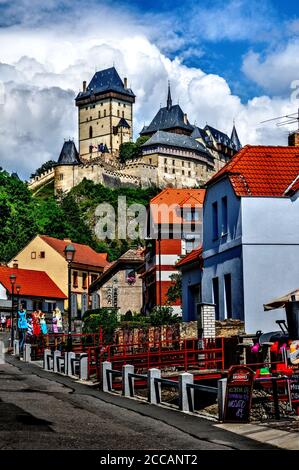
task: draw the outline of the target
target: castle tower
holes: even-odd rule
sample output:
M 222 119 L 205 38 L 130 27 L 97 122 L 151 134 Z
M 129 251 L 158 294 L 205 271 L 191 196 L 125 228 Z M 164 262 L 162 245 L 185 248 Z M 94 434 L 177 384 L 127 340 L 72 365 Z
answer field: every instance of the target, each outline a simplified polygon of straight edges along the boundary
M 88 86 L 83 81 L 83 91 L 78 94 L 75 101 L 78 108 L 79 142 L 79 153 L 81 161 L 89 161 L 99 157 L 101 154 L 106 152 L 117 153 L 121 144 L 130 141 L 133 135 L 133 104 L 135 101 L 135 96 L 131 89 L 127 88 L 127 79 L 121 80 L 115 68 L 112 67 L 101 71 L 96 72 Z

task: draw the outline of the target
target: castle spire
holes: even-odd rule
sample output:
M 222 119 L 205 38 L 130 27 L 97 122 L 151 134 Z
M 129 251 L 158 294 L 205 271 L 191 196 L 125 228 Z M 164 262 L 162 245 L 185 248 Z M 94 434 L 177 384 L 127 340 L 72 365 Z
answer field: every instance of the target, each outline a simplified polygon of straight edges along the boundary
M 168 81 L 168 89 L 167 104 L 167 109 L 169 110 L 172 106 L 171 90 L 170 89 L 170 81 Z
M 238 136 L 237 131 L 235 125 L 235 121 L 233 121 L 233 127 L 231 135 L 231 140 L 234 144 L 237 151 L 239 151 L 242 146 Z

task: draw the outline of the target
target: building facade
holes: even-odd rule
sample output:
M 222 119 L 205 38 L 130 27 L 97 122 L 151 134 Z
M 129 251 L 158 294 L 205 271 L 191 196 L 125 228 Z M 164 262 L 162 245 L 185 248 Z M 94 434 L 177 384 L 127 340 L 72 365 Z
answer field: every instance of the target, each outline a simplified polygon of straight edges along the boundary
M 189 253 L 176 264 L 176 268 L 179 269 L 182 275 L 182 315 L 184 321 L 193 321 L 198 319 L 200 308 L 202 301 L 201 285 L 202 279 L 202 247 L 193 250 Z
M 72 244 L 76 250 L 71 271 L 71 299 L 72 315 L 74 318 L 79 317 L 90 307 L 92 299 L 88 294 L 89 287 L 109 264 L 107 260 L 107 253 L 97 253 L 88 246 L 80 244 L 74 243 L 69 239 L 61 240 L 43 235 L 38 235 L 30 242 L 8 263 L 10 267 L 15 267 L 37 271 L 44 271 L 57 285 L 65 295 L 68 295 L 68 264 L 65 258 L 64 249 L 68 244 Z M 65 310 L 67 307 L 67 302 L 65 302 Z
M 296 193 L 292 196 L 286 191 L 299 174 L 298 147 L 245 146 L 208 184 L 203 211 L 203 253 L 202 296 L 203 302 L 214 303 L 216 307 L 216 319 L 239 319 L 245 322 L 246 333 L 253 333 L 257 330 L 277 330 L 276 319 L 285 319 L 285 312 L 281 310 L 264 312 L 263 305 L 273 298 L 298 287 L 299 270 L 297 261 L 299 254 L 299 241 L 297 236 L 299 227 L 299 203 Z
M 205 190 L 199 189 L 179 189 L 169 188 L 164 190 L 151 200 L 149 207 L 148 237 L 146 243 L 145 260 L 140 272 L 143 282 L 143 313 L 148 313 L 157 305 L 170 305 L 173 309 L 173 313 L 182 314 L 181 299 L 177 298 L 174 302 L 169 302 L 167 294 L 170 287 L 174 285 L 175 281 L 173 277 L 179 273 L 176 264 L 180 257 L 190 252 L 202 243 L 202 209 Z
M 140 313 L 142 306 L 142 281 L 137 274 L 137 270 L 144 261 L 143 248 L 130 249 L 114 262 L 100 275 L 96 281 L 91 284 L 89 291 L 95 302 L 94 307 L 97 308 L 99 307 L 116 308 L 119 314 L 123 315 L 130 311 L 131 312 Z

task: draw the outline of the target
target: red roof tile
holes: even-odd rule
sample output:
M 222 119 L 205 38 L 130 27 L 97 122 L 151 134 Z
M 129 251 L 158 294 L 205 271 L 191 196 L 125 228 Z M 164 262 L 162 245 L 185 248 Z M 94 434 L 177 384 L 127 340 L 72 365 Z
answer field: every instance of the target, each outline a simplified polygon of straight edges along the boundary
M 207 186 L 211 185 L 225 175 L 229 178 L 237 196 L 268 196 L 280 197 L 284 196 L 286 190 L 299 173 L 299 148 L 290 146 L 253 146 L 247 145 L 242 149 L 218 172 L 208 181 Z
M 15 273 L 16 279 L 16 285 L 20 285 L 20 295 L 25 296 L 46 298 L 55 299 L 66 299 L 66 296 L 46 273 L 42 271 L 38 271 L 16 268 L 12 268 L 4 266 L 0 266 L 0 282 L 11 294 L 11 288 L 10 275 Z
M 71 243 L 76 250 L 74 258 L 74 263 L 82 264 L 97 267 L 104 267 L 110 264 L 107 260 L 107 253 L 98 253 L 88 246 L 87 245 L 75 243 L 70 240 L 62 240 L 51 237 L 44 235 L 40 235 L 41 239 L 42 239 L 55 250 L 64 257 L 64 250 L 67 245 Z
M 183 258 L 179 261 L 176 263 L 176 267 L 179 267 L 199 261 L 200 266 L 201 268 L 202 254 L 202 247 L 198 248 L 193 250 Z
M 187 207 L 202 207 L 205 195 L 205 189 L 188 189 L 166 188 L 153 198 L 151 199 L 150 203 L 152 215 L 154 223 L 161 223 L 161 219 L 165 223 L 181 223 L 182 219 L 181 217 L 181 213 L 171 213 L 168 220 L 164 220 L 169 217 L 162 214 L 159 210 L 159 205 L 169 207 L 175 205 L 182 207 L 185 205 Z

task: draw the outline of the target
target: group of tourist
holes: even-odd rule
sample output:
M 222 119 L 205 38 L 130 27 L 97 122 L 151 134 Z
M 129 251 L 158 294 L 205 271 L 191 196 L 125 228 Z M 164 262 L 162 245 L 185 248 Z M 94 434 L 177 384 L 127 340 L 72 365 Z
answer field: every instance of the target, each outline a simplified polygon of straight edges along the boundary
M 11 325 L 11 319 L 3 314 L 2 313 L 0 320 L 0 331 L 10 331 Z
M 37 309 L 29 315 L 22 304 L 18 311 L 18 325 L 17 323 L 18 330 L 20 352 L 21 350 L 22 352 L 25 341 L 30 342 L 31 338 L 35 336 L 44 335 L 48 334 L 48 326 L 46 320 L 46 314 L 39 309 Z M 58 333 L 62 332 L 63 326 L 61 311 L 57 308 L 53 311 L 52 318 L 52 329 L 53 333 Z
M 46 335 L 48 332 L 48 326 L 46 320 L 46 314 L 39 309 L 37 309 L 29 315 L 26 310 L 22 305 L 18 311 L 18 329 L 26 332 L 28 336 L 37 336 L 41 334 Z M 63 327 L 61 311 L 57 308 L 53 311 L 52 318 L 52 332 L 57 333 L 62 332 L 62 327 Z

